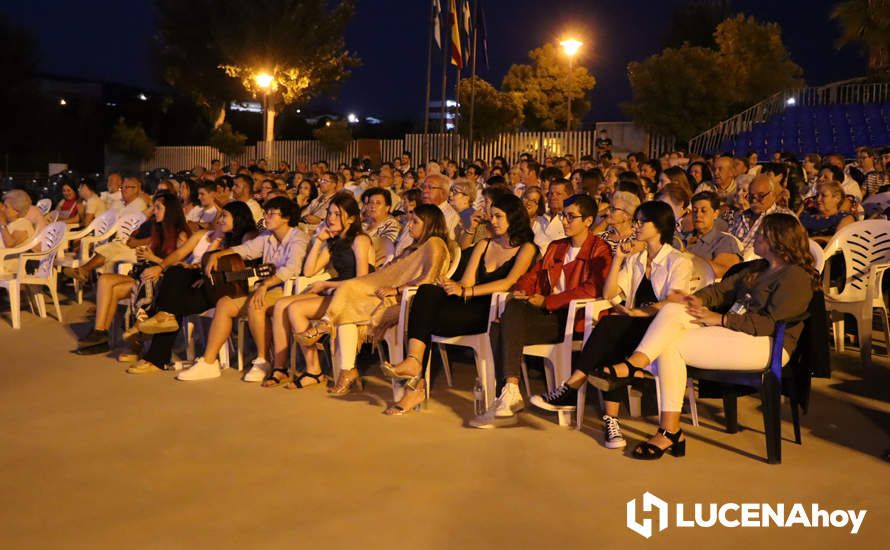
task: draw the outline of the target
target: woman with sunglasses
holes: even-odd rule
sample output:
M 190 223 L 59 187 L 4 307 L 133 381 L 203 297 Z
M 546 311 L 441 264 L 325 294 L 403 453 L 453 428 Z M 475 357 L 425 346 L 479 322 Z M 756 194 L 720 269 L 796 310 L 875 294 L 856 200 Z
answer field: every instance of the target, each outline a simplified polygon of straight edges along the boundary
M 633 220 L 635 241 L 645 246 L 642 251 L 633 253 L 634 243 L 624 243 L 617 248 L 603 288 L 603 297 L 615 304 L 615 313 L 599 321 L 582 349 L 581 356 L 572 375 L 563 385 L 548 393 L 532 397 L 530 402 L 537 407 L 551 411 L 571 411 L 576 409 L 577 391 L 587 380 L 587 375 L 601 368 L 609 375 L 639 378 L 643 376 L 642 370 L 636 369 L 627 374 L 621 371 L 622 363 L 616 366 L 636 348 L 656 314 L 667 301 L 670 290 L 688 291 L 693 268 L 691 259 L 670 245 L 674 238 L 675 224 L 673 209 L 659 200 L 642 203 L 636 210 Z M 608 448 L 620 448 L 626 445 L 617 420 L 622 394 L 617 390 L 604 392 L 604 445 Z

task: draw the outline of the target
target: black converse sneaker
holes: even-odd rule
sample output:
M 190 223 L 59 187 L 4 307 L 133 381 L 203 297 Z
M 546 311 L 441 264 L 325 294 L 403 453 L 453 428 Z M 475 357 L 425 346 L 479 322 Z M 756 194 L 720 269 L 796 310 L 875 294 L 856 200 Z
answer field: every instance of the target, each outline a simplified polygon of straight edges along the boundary
M 571 387 L 566 384 L 563 384 L 553 390 L 544 394 L 532 396 L 530 399 L 531 404 L 541 409 L 554 412 L 565 411 L 576 411 L 577 397 L 578 390 Z
M 608 415 L 604 415 L 603 417 L 604 446 L 608 448 L 622 448 L 626 446 L 626 440 L 623 438 L 617 418 L 612 417 Z

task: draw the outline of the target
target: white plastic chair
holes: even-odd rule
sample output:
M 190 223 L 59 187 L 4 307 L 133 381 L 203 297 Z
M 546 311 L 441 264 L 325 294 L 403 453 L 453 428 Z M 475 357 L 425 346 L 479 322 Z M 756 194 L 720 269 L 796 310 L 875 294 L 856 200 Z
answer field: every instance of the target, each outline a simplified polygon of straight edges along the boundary
M 888 313 L 881 284 L 883 274 L 890 266 L 890 220 L 866 220 L 850 224 L 838 231 L 824 249 L 824 258 L 829 259 L 836 253 L 842 253 L 846 270 L 845 283 L 841 291 L 830 287 L 831 276 L 830 261 L 825 262 L 826 268 L 823 272 L 823 287 L 825 294 L 826 310 L 831 313 L 836 350 L 844 351 L 844 314 L 849 313 L 855 317 L 860 341 L 860 355 L 862 364 L 867 365 L 870 360 L 874 309 L 878 309 L 883 327 L 886 345 L 890 345 L 890 328 L 888 324 Z
M 693 267 L 693 271 L 690 280 L 690 287 L 689 292 L 693 293 L 698 290 L 713 283 L 716 277 L 712 267 L 708 261 L 702 257 L 691 253 L 686 252 L 685 255 L 692 261 Z
M 494 362 L 494 356 L 489 337 L 488 329 L 503 311 L 508 293 L 502 292 L 492 294 L 489 309 L 489 315 L 486 324 L 486 332 L 448 337 L 431 335 L 431 347 L 437 345 L 448 385 L 452 387 L 452 379 L 450 366 L 445 345 L 468 347 L 473 350 L 477 374 L 483 388 L 486 410 L 496 398 L 496 380 Z M 427 399 L 429 395 L 432 349 L 429 349 L 425 372 Z
M 809 239 L 809 248 L 814 260 L 814 267 L 821 273 L 823 270 L 826 256 L 821 245 L 812 239 Z M 753 252 L 753 248 L 751 248 L 747 250 L 746 249 L 743 261 L 749 261 L 761 258 Z
M 56 266 L 77 268 L 88 260 L 91 251 L 89 244 L 82 242 L 87 236 L 107 234 L 116 221 L 116 212 L 109 210 L 99 215 L 85 228 L 81 230 L 73 230 L 69 227 L 64 237 L 59 253 L 56 257 Z M 79 281 L 75 278 L 74 285 L 77 303 L 82 303 L 83 295 L 83 288 Z M 68 249 L 72 242 L 80 242 L 80 247 L 76 254 L 68 254 Z
M 866 217 L 881 213 L 890 208 L 890 192 L 885 192 L 883 193 L 878 193 L 870 195 L 863 200 L 861 205 Z
M 572 370 L 572 352 L 581 350 L 592 332 L 595 323 L 602 312 L 611 308 L 613 304 L 603 299 L 580 299 L 569 302 L 567 319 L 562 342 L 557 343 L 528 345 L 523 348 L 523 355 L 535 356 L 543 358 L 545 362 L 545 373 L 548 391 L 552 390 L 561 384 L 570 377 Z M 574 330 L 577 313 L 583 309 L 584 313 L 584 327 L 582 340 L 574 339 Z M 558 412 L 559 426 L 568 426 L 571 422 L 571 412 Z M 521 368 L 527 393 L 531 394 L 528 378 L 527 368 L 523 360 Z M 583 404 L 576 411 L 578 427 L 580 429 L 583 416 Z
M 119 217 L 110 230 L 100 238 L 96 235 L 97 242 L 107 242 L 112 235 L 115 241 L 126 243 L 130 237 L 147 219 L 143 212 L 137 212 Z M 100 269 L 104 272 L 109 272 L 116 273 L 119 271 L 116 264 L 111 264 L 107 263 Z M 83 240 L 91 244 L 93 238 L 87 237 Z
M 40 210 L 41 214 L 45 215 L 49 213 L 52 207 L 52 203 L 51 199 L 47 198 L 42 199 L 38 200 L 35 206 Z
M 58 322 L 62 322 L 62 318 L 57 289 L 57 273 L 54 267 L 55 256 L 60 248 L 66 229 L 65 223 L 57 222 L 46 227 L 26 244 L 18 247 L 0 249 L 0 286 L 9 292 L 12 323 L 13 329 L 19 329 L 21 325 L 20 298 L 20 291 L 25 285 L 47 286 L 53 299 Z M 46 308 L 43 294 L 38 292 L 34 297 L 40 317 L 46 318 Z M 18 257 L 17 272 L 5 272 L 3 261 L 11 257 Z M 30 274 L 26 272 L 26 265 L 29 260 L 38 262 L 37 268 Z M 32 251 L 39 246 L 40 251 Z

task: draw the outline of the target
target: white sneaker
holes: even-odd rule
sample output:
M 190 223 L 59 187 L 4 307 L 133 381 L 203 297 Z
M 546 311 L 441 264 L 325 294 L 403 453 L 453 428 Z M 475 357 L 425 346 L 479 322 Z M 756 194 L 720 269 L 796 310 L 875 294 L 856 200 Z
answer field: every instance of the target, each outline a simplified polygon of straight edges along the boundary
M 482 429 L 492 429 L 498 427 L 498 420 L 512 417 L 524 408 L 524 403 L 518 385 L 509 383 L 504 386 L 500 395 L 486 412 L 473 418 L 469 423 L 471 426 Z
M 271 371 L 271 365 L 264 359 L 257 358 L 252 361 L 252 366 L 243 377 L 243 381 L 248 382 L 261 382 L 267 378 Z
M 179 372 L 176 376 L 176 380 L 187 381 L 192 381 L 216 378 L 221 377 L 221 370 L 218 360 L 211 364 L 204 361 L 203 357 L 197 360 L 192 366 Z

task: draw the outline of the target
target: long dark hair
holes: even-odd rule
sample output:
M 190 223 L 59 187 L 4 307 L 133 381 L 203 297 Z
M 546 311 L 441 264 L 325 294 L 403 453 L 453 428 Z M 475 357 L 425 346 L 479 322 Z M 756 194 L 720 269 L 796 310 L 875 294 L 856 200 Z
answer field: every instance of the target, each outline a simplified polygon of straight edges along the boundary
M 342 191 L 335 194 L 330 201 L 329 206 L 336 206 L 341 212 L 341 218 L 344 213 L 348 217 L 352 217 L 353 221 L 348 227 L 344 227 L 338 238 L 347 243 L 351 244 L 358 235 L 362 233 L 361 214 L 360 208 L 353 194 L 347 191 Z
M 815 261 L 810 250 L 808 233 L 797 218 L 790 214 L 780 213 L 775 213 L 764 216 L 759 229 L 766 240 L 771 251 L 777 255 L 788 265 L 797 265 L 806 271 L 811 277 L 813 291 L 819 290 L 821 286 L 821 280 L 819 272 L 815 269 Z M 763 271 L 769 266 L 765 261 L 752 272 L 750 283 Z
M 508 224 L 507 232 L 511 246 L 516 247 L 534 240 L 534 234 L 531 228 L 529 217 L 521 199 L 513 194 L 507 194 L 497 198 L 491 203 L 491 208 L 496 208 L 504 212 L 506 216 Z
M 165 257 L 176 249 L 178 237 L 181 232 L 191 236 L 191 231 L 186 221 L 181 202 L 177 196 L 170 192 L 165 191 L 155 195 L 153 201 L 162 203 L 165 208 L 163 220 L 159 223 L 155 220 L 152 225 L 150 239 L 150 247 L 153 253 L 160 257 Z
M 244 236 L 248 233 L 256 231 L 256 226 L 250 209 L 243 201 L 233 201 L 223 206 L 223 209 L 231 214 L 233 218 L 233 230 L 224 234 L 224 247 L 229 248 L 239 245 L 243 242 Z
M 416 206 L 413 214 L 419 218 L 423 223 L 423 232 L 420 238 L 414 243 L 413 247 L 417 247 L 433 237 L 439 237 L 447 244 L 449 240 L 448 230 L 444 215 L 442 211 L 438 206 L 430 204 L 421 204 Z

